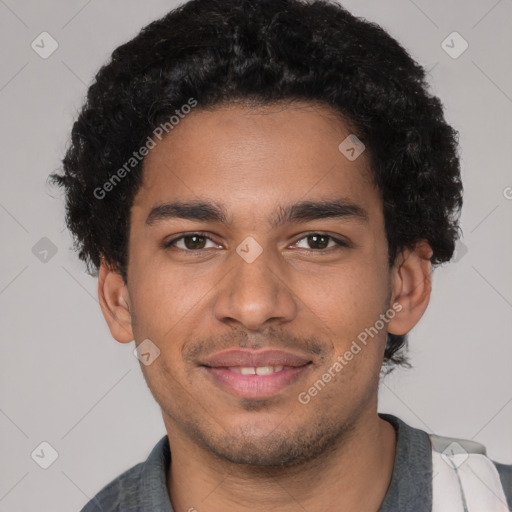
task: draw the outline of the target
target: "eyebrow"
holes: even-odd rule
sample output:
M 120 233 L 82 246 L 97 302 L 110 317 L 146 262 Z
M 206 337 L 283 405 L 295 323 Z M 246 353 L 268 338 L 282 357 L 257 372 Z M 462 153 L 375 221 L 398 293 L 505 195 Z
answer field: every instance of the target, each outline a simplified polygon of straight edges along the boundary
M 303 201 L 280 207 L 270 218 L 270 227 L 276 228 L 286 224 L 311 221 L 330 218 L 347 218 L 367 222 L 368 214 L 365 209 L 343 198 L 330 200 Z M 231 224 L 224 205 L 212 202 L 189 202 L 178 201 L 154 206 L 148 215 L 145 222 L 149 226 L 168 219 L 180 219 L 201 221 L 226 224 Z

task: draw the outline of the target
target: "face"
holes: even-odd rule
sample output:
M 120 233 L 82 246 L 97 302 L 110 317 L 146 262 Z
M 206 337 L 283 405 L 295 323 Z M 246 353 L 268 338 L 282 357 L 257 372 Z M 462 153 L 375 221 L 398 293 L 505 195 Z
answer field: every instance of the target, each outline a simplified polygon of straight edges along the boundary
M 193 110 L 145 159 L 142 184 L 131 210 L 127 293 L 133 336 L 137 344 L 148 338 L 161 352 L 151 364 L 141 366 L 149 388 L 162 409 L 167 431 L 232 462 L 262 465 L 293 464 L 317 456 L 349 432 L 367 414 L 376 409 L 378 379 L 387 335 L 382 318 L 390 311 L 391 284 L 381 196 L 370 179 L 368 155 L 363 153 L 352 162 L 337 148 L 351 131 L 327 108 L 305 104 L 293 106 L 267 106 L 250 109 L 236 104 L 209 111 Z

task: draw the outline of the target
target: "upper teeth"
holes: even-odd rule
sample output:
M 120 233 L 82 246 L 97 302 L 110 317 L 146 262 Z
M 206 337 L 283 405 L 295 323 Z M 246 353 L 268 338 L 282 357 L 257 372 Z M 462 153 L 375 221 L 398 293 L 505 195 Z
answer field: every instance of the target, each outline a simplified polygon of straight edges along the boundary
M 229 370 L 239 373 L 243 375 L 267 375 L 284 370 L 282 365 L 278 365 L 276 366 L 249 367 L 230 367 Z

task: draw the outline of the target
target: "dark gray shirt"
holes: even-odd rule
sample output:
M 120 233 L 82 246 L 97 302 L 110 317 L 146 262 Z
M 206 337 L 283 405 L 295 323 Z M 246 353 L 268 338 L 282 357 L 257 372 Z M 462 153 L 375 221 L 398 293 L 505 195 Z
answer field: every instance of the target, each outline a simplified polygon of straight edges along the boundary
M 379 512 L 432 512 L 432 450 L 428 434 L 421 430 L 411 427 L 393 415 L 379 413 L 380 417 L 393 425 L 397 434 L 397 443 L 395 461 L 390 485 Z M 168 437 L 164 436 L 156 445 L 145 462 L 138 464 L 125 472 L 106 486 L 83 508 L 81 512 L 173 512 L 167 488 L 168 474 L 171 456 Z M 502 482 L 510 510 L 512 511 L 512 465 L 495 463 Z

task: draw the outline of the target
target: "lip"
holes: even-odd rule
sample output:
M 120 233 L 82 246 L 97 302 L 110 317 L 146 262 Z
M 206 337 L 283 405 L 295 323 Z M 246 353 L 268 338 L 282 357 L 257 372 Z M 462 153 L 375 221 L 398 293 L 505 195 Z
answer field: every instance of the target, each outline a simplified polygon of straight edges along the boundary
M 311 358 L 276 349 L 262 349 L 258 350 L 244 349 L 233 349 L 217 353 L 205 359 L 201 364 L 204 366 L 215 368 L 223 367 L 225 368 L 238 366 L 249 367 L 274 366 L 280 366 L 301 367 L 311 362 Z
M 256 351 L 245 349 L 236 349 L 218 353 L 206 359 L 201 365 L 205 370 L 222 389 L 238 397 L 256 399 L 264 399 L 276 394 L 296 381 L 307 372 L 312 361 L 307 357 L 279 350 L 265 349 Z M 263 367 L 265 366 L 283 366 L 283 370 L 267 375 L 244 375 L 231 370 L 230 367 Z

